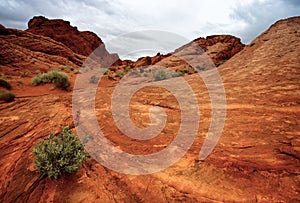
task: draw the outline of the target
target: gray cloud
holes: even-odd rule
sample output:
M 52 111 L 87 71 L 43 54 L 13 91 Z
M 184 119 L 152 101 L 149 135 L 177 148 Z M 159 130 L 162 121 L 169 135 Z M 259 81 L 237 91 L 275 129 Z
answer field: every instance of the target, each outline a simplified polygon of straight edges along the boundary
M 141 56 L 145 56 L 145 54 L 151 56 L 155 55 L 159 52 L 165 54 L 189 42 L 189 40 L 181 36 L 170 32 L 149 30 L 144 30 L 142 31 L 134 32 L 119 36 L 107 42 L 106 46 L 110 52 L 118 53 L 121 58 L 133 59 L 137 59 Z
M 89 30 L 98 34 L 102 39 L 106 43 L 117 36 L 132 32 L 143 30 L 159 30 L 172 32 L 192 40 L 199 37 L 214 34 L 231 34 L 240 37 L 244 43 L 248 43 L 253 40 L 256 36 L 268 28 L 271 24 L 280 19 L 292 16 L 299 15 L 300 5 L 300 0 L 279 0 L 275 1 L 267 0 L 229 0 L 225 1 L 213 0 L 207 1 L 187 0 L 183 1 L 177 0 L 169 0 L 159 1 L 145 0 L 141 1 L 135 0 L 65 0 L 61 1 L 47 0 L 43 1 L 37 0 L 0 0 L 0 23 L 7 27 L 11 27 L 21 29 L 26 29 L 28 20 L 34 16 L 41 15 L 51 18 L 61 18 L 70 21 L 73 26 L 77 26 L 81 30 Z
M 300 10 L 300 5 L 299 1 L 293 0 L 284 1 L 286 0 L 277 1 L 273 1 L 269 0 L 267 1 L 256 1 L 249 5 L 245 5 L 237 4 L 230 16 L 233 20 L 241 22 L 244 26 L 237 30 L 233 30 L 234 34 L 241 36 L 244 42 L 248 43 L 269 27 L 272 24 L 277 20 L 298 15 Z

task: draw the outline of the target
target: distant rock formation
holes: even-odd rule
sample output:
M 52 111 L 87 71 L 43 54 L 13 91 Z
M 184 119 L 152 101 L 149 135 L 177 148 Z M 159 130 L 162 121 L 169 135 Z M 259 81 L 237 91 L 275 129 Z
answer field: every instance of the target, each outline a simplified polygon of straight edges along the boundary
M 65 45 L 59 42 L 49 38 L 38 35 L 25 31 L 18 30 L 5 28 L 4 26 L 0 25 L 0 66 L 4 66 L 2 68 L 8 70 L 12 68 L 14 69 L 14 74 L 18 74 L 15 69 L 25 70 L 47 69 L 57 67 L 61 65 L 80 66 L 86 58 L 81 55 L 75 53 Z
M 299 134 L 300 96 L 300 62 L 299 58 L 300 48 L 300 16 L 278 21 L 239 52 L 244 47 L 237 38 L 230 36 L 214 36 L 193 40 L 198 44 L 211 56 L 215 63 L 231 58 L 218 68 L 226 93 L 226 119 L 221 138 L 212 153 L 204 161 L 198 162 L 198 153 L 214 121 L 212 117 L 214 112 L 218 115 L 221 109 L 218 104 L 219 96 L 215 105 L 212 101 L 211 95 L 218 95 L 220 84 L 212 80 L 210 84 L 217 88 L 210 90 L 197 74 L 188 75 L 184 78 L 195 95 L 186 94 L 186 89 L 178 84 L 176 91 L 184 101 L 182 106 L 173 93 L 161 87 L 162 82 L 151 83 L 146 87 L 138 90 L 130 99 L 128 106 L 131 120 L 138 127 L 148 127 L 151 123 L 150 111 L 153 107 L 162 109 L 167 115 L 166 124 L 160 135 L 144 141 L 125 136 L 116 126 L 111 103 L 116 86 L 120 84 L 114 81 L 101 80 L 102 88 L 98 88 L 95 98 L 95 115 L 107 140 L 117 148 L 111 152 L 111 156 L 122 151 L 135 155 L 150 155 L 166 149 L 174 142 L 179 142 L 173 153 L 182 148 L 181 142 L 176 136 L 178 131 L 186 132 L 182 124 L 183 109 L 191 107 L 188 98 L 192 96 L 196 97 L 199 108 L 191 109 L 198 112 L 201 117 L 197 131 L 197 136 L 189 150 L 174 165 L 162 171 L 145 175 L 128 175 L 112 171 L 90 157 L 75 174 L 65 174 L 58 180 L 48 178 L 40 173 L 34 164 L 33 146 L 41 140 L 48 137 L 51 130 L 57 135 L 63 126 L 69 125 L 76 132 L 72 111 L 72 94 L 53 90 L 41 91 L 50 87 L 30 86 L 30 78 L 21 78 L 19 70 L 31 67 L 31 72 L 51 65 L 55 66 L 72 62 L 67 59 L 83 61 L 87 57 L 75 53 L 64 44 L 47 37 L 13 29 L 7 29 L 0 25 L 0 72 L 4 74 L 12 85 L 12 92 L 17 94 L 14 103 L 0 103 L 0 202 L 155 202 L 210 202 L 300 202 L 299 190 L 300 182 L 300 139 Z M 184 66 L 183 62 L 174 54 L 167 56 L 155 55 L 155 64 L 167 67 Z M 136 62 L 137 66 L 154 63 L 153 57 L 143 57 Z M 136 69 L 134 62 L 120 60 L 115 68 L 132 65 Z M 192 48 L 182 53 L 193 60 L 197 53 Z M 202 78 L 210 78 L 213 71 L 203 71 Z M 75 74 L 66 72 L 70 77 L 71 83 L 77 78 Z M 196 120 L 188 114 L 187 126 Z M 110 156 L 100 154 L 99 157 L 109 160 Z M 126 106 L 121 102 L 117 108 L 122 108 Z M 173 82 L 183 78 L 171 78 Z M 90 99 L 83 96 L 82 101 Z M 104 148 L 100 145 L 99 152 Z
M 103 42 L 95 33 L 88 31 L 78 31 L 77 27 L 71 26 L 69 21 L 66 21 L 59 19 L 50 20 L 42 16 L 34 16 L 28 23 L 28 28 L 26 31 L 30 32 L 34 34 L 45 36 L 53 39 L 64 44 L 74 52 L 81 55 L 88 56 L 97 48 L 102 45 L 104 46 Z M 108 55 L 108 53 L 105 48 L 105 54 Z
M 176 52 L 177 52 L 185 48 L 191 44 L 191 43 L 195 43 L 200 46 L 213 61 L 215 64 L 217 66 L 223 63 L 242 50 L 245 46 L 241 41 L 239 38 L 229 35 L 214 35 L 210 36 L 205 37 L 207 38 L 201 37 L 196 39 L 186 45 L 183 46 L 176 50 Z

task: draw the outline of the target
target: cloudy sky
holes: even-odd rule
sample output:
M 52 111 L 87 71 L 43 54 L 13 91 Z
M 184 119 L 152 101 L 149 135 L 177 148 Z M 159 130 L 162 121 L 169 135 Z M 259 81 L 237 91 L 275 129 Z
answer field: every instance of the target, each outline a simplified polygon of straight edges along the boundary
M 184 37 L 189 41 L 199 37 L 214 34 L 230 34 L 241 38 L 243 43 L 247 44 L 277 20 L 293 16 L 300 15 L 300 0 L 193 0 L 60 0 L 47 0 L 43 1 L 39 0 L 0 0 L 0 23 L 7 27 L 22 29 L 26 29 L 28 20 L 37 15 L 42 15 L 48 18 L 61 18 L 70 21 L 73 26 L 77 26 L 79 30 L 89 30 L 95 32 L 106 43 L 119 36 L 132 32 L 146 30 L 156 30 L 172 32 Z

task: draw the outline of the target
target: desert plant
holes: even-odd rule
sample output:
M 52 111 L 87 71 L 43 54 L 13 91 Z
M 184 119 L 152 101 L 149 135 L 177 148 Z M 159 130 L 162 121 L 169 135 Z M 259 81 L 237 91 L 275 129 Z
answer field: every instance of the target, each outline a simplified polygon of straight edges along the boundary
M 130 67 L 132 66 L 127 66 L 127 68 L 126 66 L 124 70 L 127 72 L 130 72 L 132 68 Z
M 189 72 L 189 70 L 185 68 L 179 71 L 183 74 L 188 74 Z
M 42 80 L 40 76 L 36 76 L 38 77 L 33 77 L 32 80 L 32 85 L 36 86 L 42 83 Z
M 60 88 L 66 90 L 69 88 L 70 84 L 69 80 L 67 75 L 61 72 L 59 72 L 53 71 L 52 73 L 51 71 L 52 77 L 52 81 L 55 85 L 55 86 Z
M 162 69 L 160 69 L 158 70 L 153 73 L 153 77 L 155 81 L 158 81 L 167 79 L 168 77 L 167 73 Z
M 134 69 L 129 72 L 129 76 L 138 76 L 139 74 L 139 72 L 135 69 Z
M 28 71 L 24 71 L 20 73 L 22 74 L 19 76 L 24 77 L 30 77 L 30 72 Z
M 144 69 L 142 68 L 138 68 L 138 72 L 140 73 L 144 73 Z
M 40 70 L 35 70 L 35 74 L 38 75 L 42 74 Z
M 122 70 L 118 70 L 116 73 L 116 77 L 122 78 L 124 76 L 124 72 Z
M 170 77 L 174 78 L 172 77 L 178 77 L 182 76 L 182 73 L 176 72 L 171 72 L 170 75 Z
M 0 79 L 0 87 L 3 87 L 9 90 L 11 89 L 11 87 L 10 83 L 3 79 Z
M 41 74 L 41 75 L 36 76 L 32 78 L 32 84 L 36 86 L 37 85 L 49 83 L 53 83 L 55 86 L 60 88 L 66 90 L 69 88 L 70 84 L 68 77 L 65 73 L 56 71 L 49 71 L 49 72 Z
M 35 156 L 35 165 L 39 170 L 41 172 L 50 177 L 54 177 L 55 179 L 59 176 L 64 173 L 71 173 L 76 172 L 85 160 L 87 159 L 88 155 L 84 149 L 84 145 L 79 142 L 79 138 L 72 133 L 74 132 L 67 127 L 64 127 L 62 131 L 59 135 L 55 136 L 53 132 L 51 132 L 49 137 L 43 140 L 36 144 L 32 152 Z
M 196 68 L 198 71 L 204 71 L 209 70 L 205 67 L 204 67 L 197 65 Z
M 14 100 L 15 96 L 13 93 L 9 92 L 0 92 L 0 100 L 2 100 L 6 102 L 12 102 Z
M 106 71 L 104 68 L 105 72 L 104 70 L 104 75 L 108 75 L 112 74 L 112 71 L 110 69 L 106 69 Z M 103 70 L 102 69 L 102 71 L 103 71 Z

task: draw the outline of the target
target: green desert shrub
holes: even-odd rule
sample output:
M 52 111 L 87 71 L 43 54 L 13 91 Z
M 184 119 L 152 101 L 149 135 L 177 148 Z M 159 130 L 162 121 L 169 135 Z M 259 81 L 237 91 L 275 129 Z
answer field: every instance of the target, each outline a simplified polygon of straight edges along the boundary
M 85 160 L 88 158 L 88 154 L 84 149 L 84 145 L 80 142 L 78 137 L 74 135 L 72 129 L 71 131 L 68 127 L 64 127 L 61 133 L 56 136 L 51 132 L 49 137 L 37 143 L 32 153 L 35 155 L 35 165 L 39 171 L 50 177 L 56 178 L 64 173 L 72 173 L 77 171 Z
M 164 80 L 168 78 L 168 74 L 162 69 L 160 69 L 158 70 L 153 73 L 153 77 L 155 81 L 157 81 Z
M 132 68 L 130 67 L 132 66 L 127 66 L 126 68 L 125 66 L 125 71 L 128 72 L 130 72 Z
M 9 90 L 11 89 L 11 87 L 10 83 L 3 79 L 0 79 L 0 87 L 3 87 Z
M 66 90 L 69 88 L 70 84 L 68 77 L 65 73 L 56 71 L 49 71 L 49 72 L 38 75 L 32 78 L 32 84 L 36 86 L 41 84 L 52 83 L 57 87 L 61 88 L 62 89 Z
M 144 69 L 142 68 L 138 68 L 138 72 L 140 73 L 144 73 Z
M 118 70 L 116 73 L 116 77 L 122 78 L 124 76 L 124 72 L 122 70 Z
M 22 72 L 21 72 L 20 76 L 23 77 L 30 77 L 30 72 L 28 71 L 24 71 Z
M 197 65 L 196 68 L 198 71 L 204 71 L 209 70 L 205 67 Z
M 39 70 L 35 70 L 35 74 L 38 75 L 42 74 L 43 73 Z
M 189 72 L 189 70 L 185 68 L 179 71 L 183 74 L 188 74 Z
M 170 77 L 174 78 L 172 77 L 178 77 L 182 76 L 182 73 L 176 72 L 171 72 L 170 75 Z
M 15 96 L 13 93 L 9 92 L 0 92 L 0 100 L 7 102 L 12 102 L 14 100 Z

